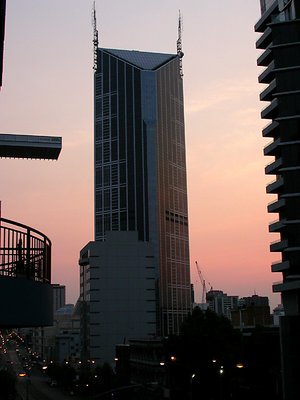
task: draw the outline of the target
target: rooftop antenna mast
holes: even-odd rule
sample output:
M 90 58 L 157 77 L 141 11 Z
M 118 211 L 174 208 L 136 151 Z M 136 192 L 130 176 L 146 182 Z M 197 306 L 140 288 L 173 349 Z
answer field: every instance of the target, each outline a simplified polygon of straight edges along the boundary
M 93 34 L 93 68 L 95 72 L 97 69 L 97 53 L 99 41 L 98 38 L 98 34 L 96 16 L 96 7 L 95 2 L 94 0 L 93 7 L 92 16 Z
M 179 67 L 181 79 L 183 76 L 183 68 L 182 59 L 184 55 L 184 54 L 182 51 L 182 16 L 180 10 L 179 10 L 178 29 L 177 49 L 177 53 L 179 57 Z

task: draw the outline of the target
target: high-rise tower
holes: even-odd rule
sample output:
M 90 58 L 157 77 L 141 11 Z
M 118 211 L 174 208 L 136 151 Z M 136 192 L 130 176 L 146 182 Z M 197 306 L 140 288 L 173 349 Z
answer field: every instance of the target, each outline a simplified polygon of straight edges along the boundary
M 179 332 L 180 324 L 191 309 L 187 195 L 184 118 L 182 71 L 181 59 L 183 54 L 180 49 L 177 54 L 168 54 L 123 50 L 98 48 L 96 53 L 94 90 L 95 100 L 95 242 L 101 250 L 114 238 L 109 250 L 117 253 L 122 246 L 113 231 L 120 232 L 120 240 L 136 237 L 136 246 L 146 246 L 153 270 L 153 276 L 144 278 L 153 281 L 153 297 L 155 317 L 155 327 L 151 333 L 157 335 L 166 335 Z M 89 256 L 86 247 L 81 253 L 82 277 L 84 265 L 90 265 L 89 259 L 85 260 L 83 255 Z M 126 268 L 130 276 L 131 267 L 124 259 L 120 268 Z M 109 265 L 102 265 L 98 270 L 109 271 Z M 138 268 L 142 271 L 145 266 L 143 262 Z
M 95 74 L 95 240 L 104 240 L 106 231 L 116 230 L 127 231 L 137 231 L 139 240 L 153 242 L 156 247 L 156 257 L 159 269 L 160 305 L 162 316 L 162 331 L 166 333 L 177 332 L 181 321 L 190 308 L 190 286 L 186 171 L 182 80 L 179 69 L 179 59 L 177 55 L 106 49 L 98 49 L 98 69 Z
M 261 17 L 255 26 L 255 30 L 262 33 L 256 44 L 257 48 L 264 50 L 258 59 L 258 65 L 266 67 L 259 77 L 259 82 L 267 85 L 260 95 L 260 99 L 271 103 L 261 112 L 262 119 L 272 120 L 263 130 L 263 136 L 274 139 L 264 148 L 264 155 L 274 157 L 273 161 L 264 169 L 267 175 L 275 175 L 276 179 L 267 186 L 267 192 L 277 196 L 276 200 L 268 205 L 268 212 L 273 213 L 278 213 L 278 220 L 270 224 L 269 230 L 280 235 L 279 241 L 272 243 L 270 247 L 271 251 L 281 253 L 281 259 L 272 265 L 272 272 L 282 272 L 283 281 L 273 285 L 273 292 L 281 292 L 285 315 L 281 320 L 281 337 L 284 396 L 285 400 L 300 398 L 298 378 L 300 350 L 299 336 L 300 332 L 300 0 L 261 0 Z

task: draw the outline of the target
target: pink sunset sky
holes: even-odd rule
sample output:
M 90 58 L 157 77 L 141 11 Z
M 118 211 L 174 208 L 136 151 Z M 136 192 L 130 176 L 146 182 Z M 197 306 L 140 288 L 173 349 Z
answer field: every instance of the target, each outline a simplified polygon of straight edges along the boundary
M 277 216 L 267 215 L 266 206 L 275 198 L 265 193 L 265 184 L 273 178 L 264 176 L 264 166 L 272 160 L 263 156 L 263 147 L 268 143 L 261 135 L 261 128 L 268 123 L 260 120 L 260 112 L 264 105 L 259 102 L 259 92 L 264 88 L 256 82 L 260 70 L 255 63 L 260 53 L 255 48 L 256 34 L 252 28 L 260 17 L 259 0 L 247 1 L 236 0 L 216 1 L 190 0 L 183 1 L 171 0 L 145 2 L 138 0 L 96 0 L 100 46 L 162 52 L 176 52 L 178 9 L 183 16 L 184 83 L 189 202 L 191 271 L 196 290 L 196 302 L 201 300 L 201 288 L 195 265 L 196 259 L 207 282 L 230 295 L 249 296 L 256 294 L 269 297 L 273 308 L 281 301 L 279 295 L 272 294 L 272 283 L 281 279 L 280 274 L 271 274 L 270 264 L 281 256 L 269 253 L 269 244 L 278 237 L 268 232 L 268 223 Z M 75 303 L 79 293 L 79 251 L 88 241 L 93 240 L 93 112 L 92 29 L 91 22 L 92 0 L 31 0 L 25 1 L 9 0 L 7 9 L 3 87 L 0 94 L 0 132 L 63 136 L 63 149 L 58 162 L 34 160 L 0 159 L 0 172 L 2 212 L 3 217 L 27 224 L 45 233 L 53 242 L 52 282 L 67 285 L 67 301 Z

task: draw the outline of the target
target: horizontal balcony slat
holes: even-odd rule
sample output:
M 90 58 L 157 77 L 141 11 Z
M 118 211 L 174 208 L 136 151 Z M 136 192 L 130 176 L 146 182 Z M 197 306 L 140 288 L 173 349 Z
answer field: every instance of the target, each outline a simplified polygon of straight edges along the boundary
M 276 212 L 278 212 L 279 209 L 285 206 L 286 202 L 287 201 L 283 198 L 276 200 L 268 204 L 267 208 L 269 213 Z
M 277 121 L 273 121 L 263 128 L 262 132 L 262 136 L 265 137 L 274 137 L 276 135 L 279 128 L 279 124 Z
M 264 49 L 271 43 L 272 39 L 272 31 L 270 27 L 267 27 L 264 31 L 262 35 L 260 37 L 256 42 L 256 48 L 259 49 Z
M 262 110 L 261 114 L 261 118 L 264 119 L 274 119 L 276 116 L 278 112 L 278 99 L 276 98 L 274 98 L 270 104 L 264 109 Z
M 275 261 L 277 262 L 273 262 L 271 266 L 272 272 L 281 272 L 285 270 L 289 269 L 290 265 L 289 261 Z
M 282 177 L 280 177 L 280 178 L 274 181 L 267 185 L 266 190 L 267 193 L 277 193 L 277 190 L 281 188 L 284 184 L 284 181 Z
M 278 252 L 282 251 L 288 247 L 288 240 L 284 239 L 286 240 L 281 240 L 273 242 L 270 246 L 270 251 L 273 252 Z
M 279 168 L 282 166 L 283 162 L 281 157 L 270 163 L 265 167 L 265 174 L 276 174 Z

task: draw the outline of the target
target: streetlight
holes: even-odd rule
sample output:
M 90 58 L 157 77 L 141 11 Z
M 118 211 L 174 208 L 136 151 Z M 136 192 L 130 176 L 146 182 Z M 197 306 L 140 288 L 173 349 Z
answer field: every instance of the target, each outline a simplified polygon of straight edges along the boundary
M 223 380 L 224 368 L 221 364 L 219 371 L 220 381 L 220 400 L 224 399 L 223 398 Z

